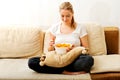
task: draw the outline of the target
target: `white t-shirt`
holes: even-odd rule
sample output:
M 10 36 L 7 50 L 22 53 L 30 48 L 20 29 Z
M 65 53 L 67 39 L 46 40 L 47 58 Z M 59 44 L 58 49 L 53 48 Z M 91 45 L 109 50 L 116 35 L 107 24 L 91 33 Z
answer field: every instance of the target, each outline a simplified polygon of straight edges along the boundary
M 71 33 L 67 34 L 62 34 L 60 31 L 60 27 L 61 23 L 58 23 L 54 25 L 50 28 L 50 32 L 56 37 L 55 41 L 55 45 L 57 43 L 70 43 L 75 45 L 76 46 L 80 46 L 81 45 L 80 41 L 80 37 L 81 38 L 86 35 L 87 35 L 86 29 L 85 26 L 81 25 L 82 24 L 77 24 L 77 26 L 75 30 Z

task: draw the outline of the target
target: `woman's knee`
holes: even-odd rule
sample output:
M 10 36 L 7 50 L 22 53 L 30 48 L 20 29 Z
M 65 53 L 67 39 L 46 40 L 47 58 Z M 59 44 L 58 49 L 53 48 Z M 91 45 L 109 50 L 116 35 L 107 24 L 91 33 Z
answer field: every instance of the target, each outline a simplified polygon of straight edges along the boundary
M 32 57 L 34 58 L 30 58 L 28 61 L 28 64 L 29 68 L 32 68 L 36 66 L 37 65 L 39 65 L 40 59 L 40 57 Z
M 88 55 L 84 55 L 85 57 L 86 62 L 88 62 L 89 66 L 92 66 L 94 64 L 94 60 L 92 56 Z
M 74 67 L 76 71 L 84 71 L 89 72 L 94 63 L 94 60 L 92 56 L 88 55 L 80 55 L 80 56 L 74 63 Z

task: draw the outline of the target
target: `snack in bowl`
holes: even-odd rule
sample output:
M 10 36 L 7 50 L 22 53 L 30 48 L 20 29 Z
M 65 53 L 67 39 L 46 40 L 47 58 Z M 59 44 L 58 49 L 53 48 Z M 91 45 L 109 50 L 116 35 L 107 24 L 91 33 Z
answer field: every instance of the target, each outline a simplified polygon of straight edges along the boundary
M 55 44 L 55 49 L 56 53 L 61 54 L 63 54 L 67 52 L 67 48 L 68 48 L 72 47 L 72 44 L 68 43 L 57 43 L 59 44 Z

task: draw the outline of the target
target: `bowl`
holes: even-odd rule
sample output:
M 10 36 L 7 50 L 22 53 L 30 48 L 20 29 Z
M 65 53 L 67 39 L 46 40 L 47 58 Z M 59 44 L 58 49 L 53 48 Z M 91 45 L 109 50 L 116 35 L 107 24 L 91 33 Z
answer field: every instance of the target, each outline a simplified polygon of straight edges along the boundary
M 57 54 L 65 54 L 67 52 L 67 48 L 70 48 L 72 45 L 69 43 L 58 43 L 60 44 L 55 44 L 55 50 Z

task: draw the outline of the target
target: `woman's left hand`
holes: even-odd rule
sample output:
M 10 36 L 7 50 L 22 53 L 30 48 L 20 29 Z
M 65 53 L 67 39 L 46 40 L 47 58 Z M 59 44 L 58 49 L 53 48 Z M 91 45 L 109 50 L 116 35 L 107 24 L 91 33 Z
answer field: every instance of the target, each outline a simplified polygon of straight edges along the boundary
M 74 45 L 70 46 L 72 47 L 69 47 L 66 49 L 67 51 L 68 52 L 74 48 Z

